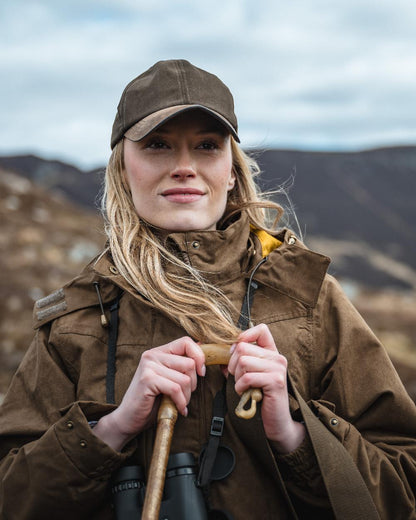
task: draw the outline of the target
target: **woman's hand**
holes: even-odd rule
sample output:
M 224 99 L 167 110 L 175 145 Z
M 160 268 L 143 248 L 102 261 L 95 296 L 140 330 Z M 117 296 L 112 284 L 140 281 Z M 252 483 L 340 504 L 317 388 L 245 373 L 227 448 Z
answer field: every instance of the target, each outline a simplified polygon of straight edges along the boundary
M 228 367 L 229 372 L 235 376 L 235 390 L 240 395 L 249 388 L 259 388 L 263 391 L 262 412 L 262 419 L 267 438 L 273 442 L 276 449 L 282 453 L 287 453 L 296 449 L 302 442 L 305 436 L 305 428 L 302 424 L 293 420 L 290 413 L 287 383 L 287 359 L 278 352 L 270 331 L 266 325 L 260 324 L 243 332 L 239 337 L 237 342 L 233 347 L 233 352 Z
M 197 375 L 205 376 L 205 357 L 199 346 L 190 337 L 182 337 L 165 345 L 145 351 L 142 356 L 136 371 L 119 407 L 111 413 L 101 418 L 93 430 L 96 435 L 116 450 L 120 451 L 126 443 L 146 428 L 155 419 L 157 408 L 156 398 L 161 394 L 169 395 L 182 415 L 187 415 L 187 407 L 192 393 L 197 387 Z

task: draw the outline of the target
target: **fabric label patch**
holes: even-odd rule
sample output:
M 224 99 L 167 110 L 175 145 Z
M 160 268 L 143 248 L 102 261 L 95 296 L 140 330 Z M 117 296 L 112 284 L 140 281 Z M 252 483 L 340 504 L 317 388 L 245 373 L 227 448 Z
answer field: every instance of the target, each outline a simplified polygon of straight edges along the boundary
M 35 304 L 37 308 L 43 308 L 52 304 L 56 303 L 61 300 L 64 299 L 65 295 L 64 296 L 64 291 L 62 288 L 45 297 L 38 300 Z
M 67 305 L 66 301 L 64 301 L 60 303 L 51 307 L 41 310 L 36 313 L 37 317 L 38 320 L 41 321 L 59 312 L 64 311 L 67 309 Z

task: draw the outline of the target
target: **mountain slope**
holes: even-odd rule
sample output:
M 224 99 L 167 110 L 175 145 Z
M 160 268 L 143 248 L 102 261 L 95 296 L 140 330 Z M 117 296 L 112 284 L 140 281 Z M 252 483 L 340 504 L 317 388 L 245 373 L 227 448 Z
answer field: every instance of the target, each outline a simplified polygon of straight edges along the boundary
M 98 198 L 101 188 L 104 171 L 104 167 L 86 172 L 79 169 L 74 166 L 55 160 L 46 160 L 34 155 L 23 155 L 21 156 L 6 156 L 0 157 L 0 167 L 7 171 L 15 173 L 24 177 L 32 181 L 37 185 L 54 193 L 62 194 L 70 200 L 90 211 L 94 211 L 97 207 L 98 203 Z
M 416 291 L 416 235 L 414 228 L 416 221 L 416 205 L 413 200 L 416 189 L 416 147 L 397 147 L 350 153 L 305 152 L 285 150 L 253 151 L 263 170 L 260 180 L 262 187 L 268 190 L 275 189 L 282 184 L 292 184 L 289 193 L 302 235 L 308 245 L 330 256 L 333 260 L 331 270 L 336 276 L 373 287 L 388 287 Z M 22 156 L 0 157 L 0 166 L 19 174 L 54 192 L 63 194 L 72 201 L 90 210 L 97 209 L 97 201 L 105 168 L 85 172 L 59 161 L 48 161 L 32 155 Z M 284 196 L 275 196 L 283 206 L 289 205 Z M 292 215 L 290 224 L 297 231 L 296 222 Z
M 1 254 L 0 259 L 0 400 L 13 372 L 17 367 L 33 335 L 32 320 L 32 310 L 34 301 L 54 291 L 78 274 L 85 264 L 98 253 L 105 243 L 100 215 L 83 210 L 64 199 L 46 191 L 27 179 L 0 169 L 0 220 L 1 224 L 0 243 Z
M 339 276 L 356 280 L 371 286 L 390 286 L 399 288 L 416 289 L 416 235 L 414 228 L 416 221 L 416 206 L 413 199 L 416 189 L 416 147 L 404 147 L 352 153 L 326 153 L 268 150 L 259 155 L 258 159 L 263 171 L 262 184 L 267 190 L 288 181 L 293 185 L 289 192 L 304 239 L 308 244 L 334 256 L 334 271 Z M 283 206 L 287 202 L 284 197 L 277 197 Z

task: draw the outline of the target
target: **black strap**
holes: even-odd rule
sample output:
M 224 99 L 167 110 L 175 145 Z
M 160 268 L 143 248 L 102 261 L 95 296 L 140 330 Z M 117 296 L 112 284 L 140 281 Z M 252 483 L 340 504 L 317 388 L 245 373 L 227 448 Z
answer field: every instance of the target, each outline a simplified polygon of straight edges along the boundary
M 220 442 L 224 427 L 225 416 L 227 412 L 226 397 L 226 381 L 225 379 L 223 387 L 216 395 L 213 402 L 213 415 L 211 423 L 210 434 L 208 442 L 200 462 L 200 468 L 197 480 L 197 485 L 203 489 L 207 499 L 209 489 L 209 485 L 212 480 L 212 472 L 215 462 Z M 253 302 L 255 292 L 259 286 L 253 279 L 253 275 L 257 269 L 255 269 L 250 277 L 245 295 L 243 301 L 238 323 L 238 327 L 242 330 L 246 330 L 250 327 L 251 315 L 251 309 Z
M 258 284 L 253 279 L 255 274 L 261 265 L 267 261 L 268 257 L 266 256 L 259 262 L 253 270 L 251 274 L 247 285 L 247 289 L 244 297 L 239 319 L 237 326 L 243 331 L 248 329 L 251 325 L 251 310 L 253 302 L 255 292 L 258 288 Z
M 219 445 L 224 428 L 225 417 L 227 410 L 225 391 L 225 382 L 221 390 L 217 392 L 213 402 L 213 415 L 211 423 L 210 434 L 207 446 L 200 462 L 200 468 L 197 480 L 197 485 L 206 490 L 212 479 L 212 472 L 216 458 Z
M 255 292 L 258 288 L 258 284 L 253 280 L 249 280 L 248 287 L 244 297 L 239 319 L 237 326 L 242 330 L 246 330 L 250 327 L 251 315 L 251 309 L 253 302 Z
M 216 394 L 213 404 L 213 415 L 211 423 L 210 434 L 207 446 L 200 462 L 200 468 L 197 481 L 197 485 L 203 489 L 206 495 L 208 494 L 208 488 L 212 478 L 212 472 L 214 465 L 224 426 L 225 416 L 227 412 L 226 397 L 226 379 L 223 388 Z M 259 285 L 252 279 L 257 269 L 267 258 L 267 256 L 253 271 L 250 277 L 245 295 L 243 301 L 239 319 L 237 326 L 242 330 L 246 330 L 250 327 L 251 315 L 251 309 L 253 302 L 255 292 Z
M 118 295 L 115 301 L 110 305 L 110 320 L 108 342 L 107 367 L 106 382 L 106 399 L 108 404 L 115 404 L 115 383 L 116 361 L 116 350 L 118 331 L 118 315 L 120 294 Z

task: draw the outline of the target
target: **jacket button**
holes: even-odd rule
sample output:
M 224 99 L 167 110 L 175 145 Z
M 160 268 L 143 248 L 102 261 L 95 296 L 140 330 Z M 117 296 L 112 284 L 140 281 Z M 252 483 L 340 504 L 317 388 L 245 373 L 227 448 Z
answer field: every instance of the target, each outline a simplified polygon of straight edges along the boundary
M 200 247 L 200 243 L 197 241 L 193 241 L 192 244 L 192 248 L 197 249 L 201 248 Z
M 74 428 L 74 425 L 72 421 L 68 421 L 66 425 L 67 425 L 67 428 L 71 430 L 72 429 Z
M 112 265 L 109 268 L 110 272 L 115 275 L 119 274 L 118 273 L 118 271 L 116 267 Z
M 296 237 L 292 236 L 290 236 L 288 240 L 288 244 L 290 245 L 294 245 L 296 242 Z
M 331 418 L 330 421 L 331 426 L 337 426 L 339 424 L 339 420 L 336 418 Z
M 81 448 L 86 448 L 87 446 L 87 442 L 85 440 L 81 440 L 79 443 Z

